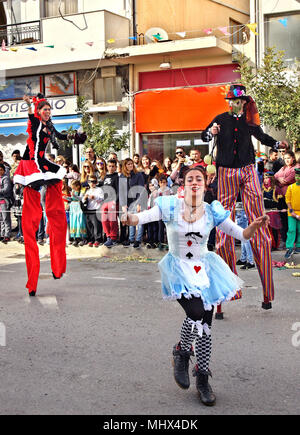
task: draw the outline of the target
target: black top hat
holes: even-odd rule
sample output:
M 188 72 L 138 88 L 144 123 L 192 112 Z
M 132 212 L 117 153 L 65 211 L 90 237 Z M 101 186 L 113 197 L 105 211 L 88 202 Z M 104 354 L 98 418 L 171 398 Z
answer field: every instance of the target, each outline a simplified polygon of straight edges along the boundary
M 225 98 L 226 99 L 238 99 L 238 98 L 247 100 L 248 98 L 246 94 L 246 88 L 244 85 L 238 84 L 234 84 L 232 85 L 231 85 L 229 90 Z

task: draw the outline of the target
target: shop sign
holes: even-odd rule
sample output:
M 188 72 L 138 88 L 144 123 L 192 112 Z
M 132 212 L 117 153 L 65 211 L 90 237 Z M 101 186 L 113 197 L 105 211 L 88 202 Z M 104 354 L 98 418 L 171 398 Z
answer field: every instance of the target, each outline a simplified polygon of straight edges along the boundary
M 0 119 L 12 119 L 25 118 L 27 117 L 28 109 L 27 104 L 23 100 L 5 101 L 0 103 Z M 52 116 L 70 115 L 77 114 L 76 110 L 77 106 L 77 99 L 76 95 L 71 97 L 62 97 L 52 98 L 46 99 L 50 102 Z

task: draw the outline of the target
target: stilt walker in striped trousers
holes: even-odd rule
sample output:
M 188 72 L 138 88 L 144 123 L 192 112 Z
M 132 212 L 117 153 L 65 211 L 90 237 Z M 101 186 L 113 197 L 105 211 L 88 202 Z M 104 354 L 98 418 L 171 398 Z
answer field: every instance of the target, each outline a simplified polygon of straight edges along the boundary
M 227 211 L 231 211 L 231 220 L 235 219 L 235 206 L 237 198 L 240 191 L 242 201 L 248 220 L 249 224 L 264 213 L 263 196 L 255 166 L 255 153 L 251 138 L 252 135 L 263 144 L 275 149 L 288 147 L 287 142 L 278 142 L 263 132 L 260 126 L 260 120 L 256 105 L 252 98 L 246 95 L 246 88 L 242 85 L 231 85 L 225 98 L 229 101 L 229 111 L 216 116 L 202 134 L 202 139 L 209 142 L 215 135 L 217 149 L 216 162 L 218 170 L 218 199 Z M 261 227 L 250 242 L 262 284 L 263 292 L 263 298 L 262 309 L 272 309 L 271 303 L 274 299 L 274 286 L 272 274 L 271 243 L 271 236 L 267 227 Z M 217 252 L 226 262 L 233 272 L 237 274 L 234 239 L 217 228 Z M 241 292 L 235 298 L 241 298 Z

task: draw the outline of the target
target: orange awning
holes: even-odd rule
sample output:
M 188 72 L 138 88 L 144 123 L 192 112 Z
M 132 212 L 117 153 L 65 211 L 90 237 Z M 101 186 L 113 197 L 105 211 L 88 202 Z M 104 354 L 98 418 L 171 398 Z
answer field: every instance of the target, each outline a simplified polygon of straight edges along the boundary
M 137 94 L 135 98 L 136 114 L 136 132 L 141 133 L 173 132 L 184 131 L 195 131 L 204 130 L 215 116 L 228 110 L 228 104 L 224 98 L 225 94 L 224 86 L 209 86 L 205 87 L 188 88 L 169 90 L 160 90 L 148 91 Z

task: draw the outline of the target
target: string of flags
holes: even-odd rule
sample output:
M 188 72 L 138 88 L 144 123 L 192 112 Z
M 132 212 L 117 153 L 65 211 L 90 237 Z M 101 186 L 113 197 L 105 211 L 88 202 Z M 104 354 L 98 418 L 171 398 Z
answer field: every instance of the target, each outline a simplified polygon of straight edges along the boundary
M 198 33 L 201 31 L 208 35 L 212 35 L 215 31 L 219 31 L 226 37 L 234 35 L 230 31 L 231 27 L 236 29 L 237 26 L 221 26 L 216 28 L 207 28 L 199 30 L 189 31 L 183 31 L 172 33 L 169 35 L 175 34 L 183 39 L 187 36 L 188 33 Z M 10 47 L 6 46 L 5 40 L 3 38 L 1 46 L 1 51 L 11 52 L 18 52 L 18 50 L 29 50 L 37 52 L 39 48 L 31 46 Z M 253 34 L 258 35 L 257 31 L 257 23 L 249 23 L 241 26 L 238 31 L 239 31 L 243 28 L 248 28 Z M 284 17 L 277 20 L 280 24 L 286 28 L 288 27 L 288 17 Z M 164 38 L 158 33 L 152 35 L 152 40 L 155 42 L 160 42 Z M 105 41 L 109 44 L 113 44 L 122 39 L 110 38 Z M 92 48 L 95 41 L 88 41 L 84 43 Z M 50 44 L 48 45 L 44 45 L 45 48 L 55 49 L 55 44 Z M 127 39 L 134 41 L 137 41 L 137 36 L 131 36 Z M 74 44 L 70 44 L 69 48 L 72 52 L 76 48 Z M 265 23 L 270 22 L 270 20 L 265 22 Z M 274 22 L 274 20 L 271 21 Z

